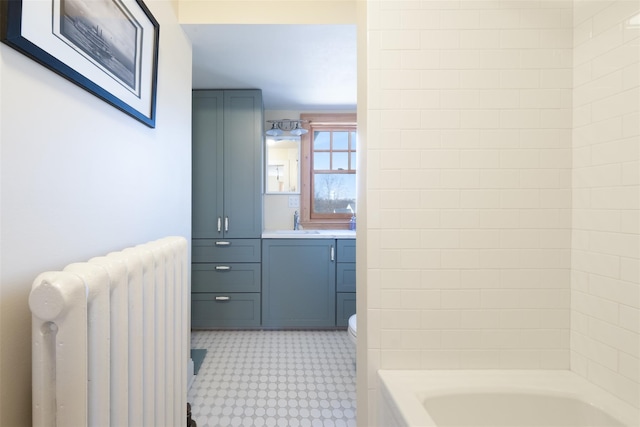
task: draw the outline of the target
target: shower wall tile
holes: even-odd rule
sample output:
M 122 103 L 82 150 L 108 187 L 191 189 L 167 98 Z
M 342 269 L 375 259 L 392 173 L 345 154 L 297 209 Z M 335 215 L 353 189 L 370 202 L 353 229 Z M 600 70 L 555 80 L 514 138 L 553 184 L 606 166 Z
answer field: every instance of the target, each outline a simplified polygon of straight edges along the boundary
M 605 2 L 576 2 L 574 10 L 574 75 L 573 182 L 572 221 L 573 225 L 571 323 L 571 369 L 637 407 L 640 403 L 640 381 L 638 377 L 640 346 L 640 330 L 638 312 L 640 305 L 640 280 L 638 272 L 640 253 L 639 221 L 640 215 L 640 177 L 637 167 L 640 155 L 640 131 L 637 124 L 640 116 L 640 98 L 638 68 L 640 62 L 639 29 L 631 20 L 640 18 L 640 2 L 636 0 Z
M 389 2 L 369 1 L 369 45 L 367 157 L 368 211 L 374 216 L 368 225 L 368 265 L 380 274 L 367 283 L 368 292 L 378 296 L 368 307 L 376 313 L 376 323 L 368 325 L 369 348 L 379 355 L 375 365 L 385 369 L 430 368 L 567 368 L 569 364 L 571 209 L 573 46 L 572 3 L 564 1 L 499 1 Z

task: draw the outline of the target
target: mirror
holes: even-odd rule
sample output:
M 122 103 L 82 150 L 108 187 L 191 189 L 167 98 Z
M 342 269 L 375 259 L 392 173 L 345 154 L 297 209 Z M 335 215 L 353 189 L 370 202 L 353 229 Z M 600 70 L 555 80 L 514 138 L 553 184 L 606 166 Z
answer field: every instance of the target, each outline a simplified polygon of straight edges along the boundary
M 292 136 L 266 136 L 266 175 L 265 179 L 266 193 L 299 193 L 299 171 L 300 149 L 300 137 Z

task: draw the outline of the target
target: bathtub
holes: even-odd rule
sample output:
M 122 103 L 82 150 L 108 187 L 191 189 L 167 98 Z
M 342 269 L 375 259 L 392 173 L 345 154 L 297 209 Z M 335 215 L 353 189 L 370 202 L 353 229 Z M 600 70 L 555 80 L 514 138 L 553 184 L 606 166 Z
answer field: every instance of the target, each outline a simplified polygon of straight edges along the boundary
M 530 427 L 640 427 L 639 410 L 595 386 L 576 374 L 569 371 L 474 370 L 402 371 L 380 370 L 379 375 L 379 427 L 453 426 Z

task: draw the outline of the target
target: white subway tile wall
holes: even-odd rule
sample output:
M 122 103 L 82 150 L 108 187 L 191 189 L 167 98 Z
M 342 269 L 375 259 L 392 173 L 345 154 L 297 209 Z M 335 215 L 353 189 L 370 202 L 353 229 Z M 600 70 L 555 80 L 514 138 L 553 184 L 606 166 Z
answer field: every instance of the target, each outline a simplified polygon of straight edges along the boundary
M 638 0 L 375 1 L 367 1 L 367 298 L 369 399 L 375 399 L 376 369 L 520 368 L 574 370 L 638 406 L 638 390 L 639 231 L 638 142 L 639 133 Z M 375 409 L 370 409 L 368 418 L 376 420 Z
M 640 1 L 576 1 L 574 5 L 574 73 L 573 104 L 575 121 L 573 132 L 573 173 L 571 311 L 571 366 L 573 370 L 635 406 L 640 406 L 640 234 L 640 174 L 639 170 L 640 128 L 638 119 L 640 115 Z
M 368 6 L 369 37 L 368 186 L 369 214 L 368 241 L 369 347 L 370 369 L 506 368 L 569 368 L 571 205 L 572 52 L 572 3 L 563 1 L 425 1 L 385 2 L 369 1 Z

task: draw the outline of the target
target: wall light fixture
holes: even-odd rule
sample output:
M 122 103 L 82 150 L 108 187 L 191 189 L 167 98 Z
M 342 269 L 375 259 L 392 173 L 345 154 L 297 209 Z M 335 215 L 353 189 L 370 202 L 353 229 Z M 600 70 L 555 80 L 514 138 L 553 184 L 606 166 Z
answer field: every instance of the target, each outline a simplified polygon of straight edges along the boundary
M 280 119 L 278 120 L 267 120 L 267 122 L 271 124 L 271 128 L 265 132 L 267 136 L 279 136 L 288 131 L 290 135 L 299 136 L 308 133 L 308 130 L 303 128 L 302 124 L 307 121 L 303 120 Z

